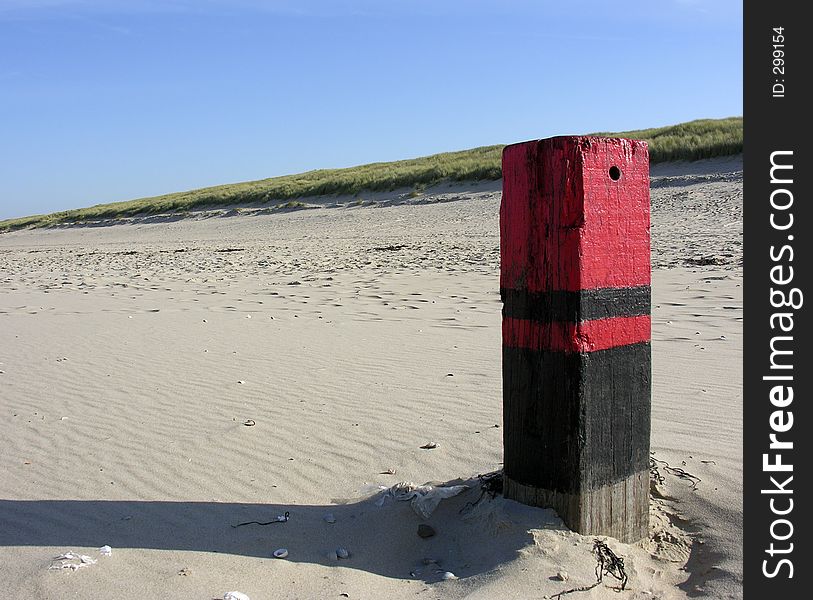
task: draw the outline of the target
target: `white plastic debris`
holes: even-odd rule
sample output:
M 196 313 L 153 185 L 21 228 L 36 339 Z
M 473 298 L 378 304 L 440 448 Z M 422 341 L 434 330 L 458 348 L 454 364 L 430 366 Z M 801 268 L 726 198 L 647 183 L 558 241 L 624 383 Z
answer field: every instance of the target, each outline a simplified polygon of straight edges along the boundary
M 105 545 L 99 548 L 99 553 L 103 556 L 111 556 L 112 554 L 112 549 L 109 545 Z
M 445 487 L 429 485 L 419 485 L 409 482 L 400 482 L 388 488 L 379 485 L 378 489 L 384 492 L 376 503 L 379 507 L 383 505 L 388 497 L 400 501 L 411 501 L 411 505 L 416 514 L 428 520 L 442 499 L 453 497 L 465 490 L 468 486 L 462 485 Z
M 237 591 L 231 591 L 224 594 L 223 600 L 250 600 L 249 596 L 241 592 Z
M 288 550 L 284 548 L 281 548 L 274 551 L 273 556 L 280 559 L 285 558 L 288 556 Z
M 97 563 L 97 560 L 86 555 L 82 555 L 72 551 L 69 551 L 54 558 L 54 561 L 58 561 L 49 566 L 49 570 L 57 570 L 66 569 L 74 571 Z
M 441 578 L 444 580 L 454 580 L 458 579 L 456 575 L 449 571 L 447 571 L 442 574 Z
M 362 485 L 360 489 L 360 495 L 364 497 L 375 495 L 381 492 L 385 492 L 389 490 L 389 486 L 376 484 L 367 483 Z

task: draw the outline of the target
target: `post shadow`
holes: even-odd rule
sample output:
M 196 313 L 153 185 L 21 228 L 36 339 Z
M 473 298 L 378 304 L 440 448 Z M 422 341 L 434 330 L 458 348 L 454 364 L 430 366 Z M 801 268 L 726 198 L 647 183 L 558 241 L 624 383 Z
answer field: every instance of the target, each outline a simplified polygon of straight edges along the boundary
M 472 510 L 463 510 L 481 495 L 477 479 L 450 484 L 466 483 L 471 488 L 458 496 L 442 501 L 429 520 L 424 521 L 414 513 L 409 503 L 388 499 L 383 506 L 376 506 L 375 497 L 322 505 L 297 505 L 209 502 L 181 502 L 126 500 L 0 500 L 0 547 L 23 546 L 52 547 L 56 553 L 110 545 L 114 550 L 141 549 L 207 552 L 267 558 L 274 562 L 273 551 L 281 547 L 289 550 L 287 561 L 339 566 L 366 571 L 391 578 L 437 580 L 438 569 L 426 569 L 423 558 L 437 559 L 441 570 L 450 570 L 462 578 L 487 572 L 515 558 L 519 550 L 534 543 L 529 529 L 565 529 L 555 512 L 486 497 Z M 426 522 L 436 530 L 436 535 L 425 540 L 417 535 L 418 524 Z M 254 524 L 233 527 L 245 521 L 269 522 L 288 511 L 289 521 L 262 526 Z M 350 559 L 335 561 L 327 554 L 338 547 L 348 548 Z M 324 520 L 325 513 L 332 513 L 337 521 L 331 525 Z

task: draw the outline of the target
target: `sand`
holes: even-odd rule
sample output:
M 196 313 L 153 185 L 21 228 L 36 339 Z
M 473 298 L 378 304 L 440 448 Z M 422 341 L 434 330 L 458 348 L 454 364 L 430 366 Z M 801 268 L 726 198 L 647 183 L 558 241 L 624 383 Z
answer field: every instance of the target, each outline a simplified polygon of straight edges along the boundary
M 592 538 L 568 532 L 554 512 L 487 496 L 472 509 L 481 492 L 476 476 L 499 468 L 502 459 L 498 183 L 435 188 L 416 198 L 402 192 L 355 198 L 310 199 L 313 209 L 288 211 L 257 207 L 201 211 L 181 220 L 156 217 L 127 220 L 117 225 L 26 231 L 0 235 L 0 561 L 0 586 L 7 598 L 214 599 L 236 589 L 256 600 L 267 598 L 541 598 L 596 582 Z M 653 449 L 662 481 L 653 488 L 651 539 L 631 546 L 609 539 L 607 544 L 625 560 L 629 590 L 618 597 L 612 576 L 595 588 L 565 598 L 742 598 L 742 163 L 738 158 L 653 167 Z M 406 502 L 374 503 L 368 484 L 390 486 L 401 481 L 469 484 L 470 489 L 441 503 L 428 522 L 437 532 L 426 540 L 416 534 L 420 519 Z M 99 560 L 78 570 L 50 569 L 56 556 L 71 549 Z M 289 521 L 263 525 L 238 523 L 271 521 L 288 511 Z M 338 546 L 350 551 L 347 560 L 332 557 Z M 700 479 L 680 478 L 668 463 Z M 288 548 L 285 560 L 270 557 L 277 548 Z M 114 549 L 108 558 L 97 550 L 106 543 Z

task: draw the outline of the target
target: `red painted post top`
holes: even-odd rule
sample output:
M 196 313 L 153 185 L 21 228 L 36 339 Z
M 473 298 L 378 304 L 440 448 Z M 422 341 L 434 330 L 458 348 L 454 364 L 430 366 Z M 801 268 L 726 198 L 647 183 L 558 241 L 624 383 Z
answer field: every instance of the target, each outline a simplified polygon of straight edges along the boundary
M 503 150 L 503 200 L 500 211 L 501 247 L 501 289 L 524 289 L 529 292 L 572 291 L 650 285 L 650 240 L 649 163 L 647 145 L 644 141 L 582 136 L 564 136 L 510 145 Z
M 504 303 L 503 338 L 505 346 L 583 353 L 650 340 L 650 219 L 648 150 L 645 141 L 577 136 L 545 139 L 506 146 L 503 152 L 503 193 L 500 211 L 501 247 L 501 292 Z

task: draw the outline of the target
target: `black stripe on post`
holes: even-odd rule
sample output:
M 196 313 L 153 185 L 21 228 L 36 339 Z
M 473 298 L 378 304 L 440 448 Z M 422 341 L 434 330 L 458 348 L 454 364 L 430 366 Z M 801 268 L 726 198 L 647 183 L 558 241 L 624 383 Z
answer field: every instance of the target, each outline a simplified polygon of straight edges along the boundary
M 540 322 L 578 322 L 619 317 L 649 316 L 651 307 L 651 294 L 649 285 L 618 288 L 604 288 L 576 291 L 529 292 L 524 290 L 502 288 L 500 292 L 504 304 L 502 317 L 529 320 Z
M 651 378 L 650 343 L 644 342 L 587 353 L 567 353 L 503 347 L 504 417 L 506 430 L 513 434 L 504 438 L 506 476 L 520 484 L 566 493 L 588 492 L 625 479 L 649 468 L 650 406 Z M 529 392 L 538 396 L 528 400 Z

